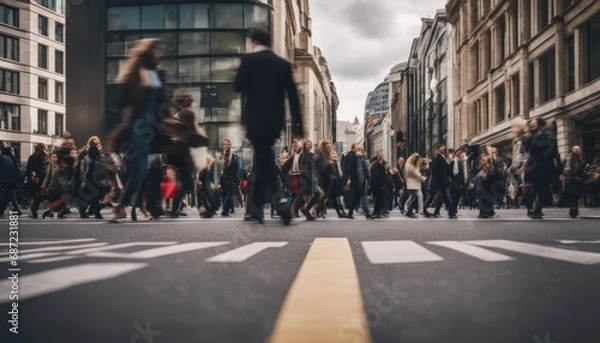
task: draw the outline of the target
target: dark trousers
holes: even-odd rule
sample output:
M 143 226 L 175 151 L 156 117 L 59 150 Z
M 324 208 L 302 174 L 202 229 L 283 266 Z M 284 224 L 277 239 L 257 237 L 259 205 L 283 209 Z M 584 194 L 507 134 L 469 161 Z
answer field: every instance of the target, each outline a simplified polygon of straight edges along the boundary
M 249 194 L 247 207 L 249 211 L 262 211 L 263 206 L 267 201 L 267 194 L 271 195 L 270 203 L 278 204 L 283 197 L 280 182 L 276 170 L 274 152 L 272 146 L 274 142 L 257 141 L 252 143 L 254 152 L 253 159 L 253 164 L 249 188 Z
M 43 195 L 39 194 L 35 197 L 32 204 L 30 209 L 33 214 L 37 213 L 39 206 L 42 201 L 47 201 L 45 200 L 52 202 L 62 197 L 62 194 L 51 191 L 47 192 L 49 193 Z
M 15 211 L 19 211 L 19 208 L 15 190 L 16 186 L 15 184 L 3 183 L 5 184 L 0 184 L 0 188 L 4 189 L 3 190 L 2 195 L 0 202 L 0 214 L 3 214 L 7 207 L 9 203 L 12 203 L 13 208 Z
M 418 198 L 418 190 L 406 190 L 403 192 L 403 196 L 406 195 L 406 199 L 404 203 L 405 205 L 404 210 L 408 213 L 414 213 L 416 206 Z
M 533 201 L 533 215 L 541 215 L 546 199 L 549 194 L 550 188 L 548 184 L 540 183 L 534 183 L 532 189 L 533 193 L 532 197 Z
M 188 168 L 187 164 L 175 166 L 177 167 L 177 171 L 178 189 L 173 201 L 171 209 L 171 213 L 177 213 L 181 209 L 181 205 L 183 200 L 188 193 L 193 193 L 194 187 L 191 170 Z
M 224 214 L 228 214 L 233 211 L 234 211 L 234 207 L 233 198 L 234 200 L 236 190 L 235 183 L 227 182 L 225 182 L 221 184 L 221 186 L 223 197 L 223 204 L 222 213 Z
M 450 193 L 448 189 L 444 189 L 432 188 L 428 197 L 424 204 L 424 212 L 430 206 L 437 197 L 441 197 L 443 203 L 449 210 L 449 215 L 456 214 L 455 212 L 452 212 L 452 205 L 450 198 L 451 198 Z M 442 203 L 438 202 L 435 209 L 434 214 L 439 214 Z
M 451 202 L 451 209 L 450 213 L 457 214 L 459 201 L 464 192 L 463 190 L 458 190 L 454 188 L 450 188 Z
M 131 124 L 133 129 L 130 129 L 130 144 L 128 154 L 131 158 L 134 166 L 130 172 L 120 200 L 120 205 L 137 205 L 132 203 L 133 195 L 140 194 L 142 186 L 148 171 L 148 157 L 150 153 L 150 144 L 155 135 L 146 134 L 146 130 L 153 130 L 149 121 L 144 118 L 138 118 Z
M 352 200 L 349 209 L 348 216 L 352 216 L 355 209 L 359 206 L 361 206 L 366 217 L 370 215 L 369 209 L 367 205 L 367 199 L 366 192 L 353 184 L 352 186 Z

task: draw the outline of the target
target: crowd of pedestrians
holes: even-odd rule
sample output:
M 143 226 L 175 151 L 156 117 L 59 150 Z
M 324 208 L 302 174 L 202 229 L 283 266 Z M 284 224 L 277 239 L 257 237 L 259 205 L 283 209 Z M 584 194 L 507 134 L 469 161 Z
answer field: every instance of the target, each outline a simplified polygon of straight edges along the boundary
M 228 139 L 221 140 L 222 148 L 216 158 L 207 152 L 209 138 L 196 124 L 191 95 L 173 95 L 165 85 L 164 73 L 159 70 L 157 42 L 151 38 L 139 41 L 118 76 L 122 89 L 121 105 L 125 121 L 110 134 L 106 149 L 98 136 L 89 137 L 83 147 L 77 148 L 73 137 L 65 132 L 62 145 L 49 151 L 44 144 L 37 144 L 22 173 L 12 147 L 0 147 L 0 216 L 9 205 L 20 214 L 20 203 L 30 207 L 32 218 L 38 218 L 40 205 L 46 203 L 42 218 L 53 217 L 63 218 L 76 210 L 81 218 L 102 218 L 102 210 L 110 206 L 115 214 L 110 222 L 120 222 L 129 216 L 137 221 L 137 210 L 153 221 L 165 216 L 175 218 L 186 215 L 185 206 L 196 207 L 201 217 L 230 216 L 238 206 L 245 209 L 245 220 L 263 221 L 264 203 L 271 204 L 271 217 L 280 217 L 286 226 L 295 217 L 304 217 L 310 221 L 326 217 L 332 208 L 338 217 L 352 219 L 357 212 L 370 220 L 387 217 L 396 208 L 407 217 L 416 218 L 419 213 L 426 217 L 441 217 L 442 207 L 453 220 L 461 210 L 479 210 L 479 219 L 493 218 L 499 208 L 524 206 L 530 218 L 543 218 L 545 206 L 556 204 L 569 208 L 569 215 L 574 218 L 579 215 L 578 205 L 583 194 L 593 194 L 593 199 L 585 197 L 586 204 L 599 206 L 600 160 L 587 164 L 581 159 L 581 148 L 575 145 L 564 159 L 559 156 L 557 143 L 544 119 L 536 118 L 515 127 L 513 150 L 504 155 L 494 146 L 464 145 L 447 152 L 445 145 L 439 144 L 430 158 L 416 153 L 400 157 L 393 166 L 382 154 L 368 157 L 362 144 L 354 143 L 349 151 L 339 155 L 329 139 L 314 143 L 304 137 L 299 102 L 290 64 L 269 50 L 270 38 L 267 33 L 257 31 L 252 34 L 252 53 L 244 55 L 234 83 L 235 90 L 242 93 L 245 106 L 242 113 L 242 123 L 254 152 L 252 167 L 247 170 Z M 285 126 L 286 100 L 291 111 L 294 141 L 276 157 L 272 147 Z

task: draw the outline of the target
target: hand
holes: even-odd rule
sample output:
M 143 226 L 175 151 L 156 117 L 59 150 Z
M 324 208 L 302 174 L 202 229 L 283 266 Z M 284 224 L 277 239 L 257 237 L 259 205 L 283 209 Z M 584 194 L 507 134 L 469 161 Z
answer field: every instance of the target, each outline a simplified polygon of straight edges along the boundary
M 562 182 L 566 181 L 564 180 L 566 179 L 564 174 L 562 174 L 559 176 L 559 180 Z
M 349 179 L 347 182 L 347 186 L 350 186 L 351 185 L 351 181 Z

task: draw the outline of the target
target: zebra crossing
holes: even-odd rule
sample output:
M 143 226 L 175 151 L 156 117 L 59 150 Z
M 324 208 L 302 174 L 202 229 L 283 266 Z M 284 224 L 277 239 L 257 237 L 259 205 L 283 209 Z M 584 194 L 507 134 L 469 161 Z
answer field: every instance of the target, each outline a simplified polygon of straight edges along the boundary
M 21 300 L 66 289 L 75 286 L 110 279 L 145 268 L 151 264 L 153 259 L 208 249 L 216 255 L 201 258 L 208 264 L 223 263 L 251 263 L 254 259 L 274 257 L 268 252 L 278 249 L 308 249 L 308 242 L 299 244 L 282 241 L 254 242 L 233 248 L 230 242 L 225 241 L 209 242 L 192 242 L 180 243 L 176 241 L 112 243 L 98 241 L 92 238 L 81 239 L 46 241 L 34 241 L 21 243 L 25 248 L 19 251 L 19 260 L 25 266 L 29 264 L 41 265 L 62 262 L 72 265 L 59 266 L 46 270 L 23 275 L 20 280 L 23 285 L 23 292 L 20 296 Z M 457 260 L 456 254 L 448 254 L 449 251 L 462 254 L 464 258 L 474 259 L 485 263 L 502 263 L 530 257 L 547 259 L 584 266 L 600 265 L 600 241 L 585 241 L 559 240 L 542 243 L 530 243 L 506 240 L 429 241 L 425 242 L 417 242 L 409 240 L 393 240 L 391 241 L 362 241 L 351 251 L 354 259 L 366 258 L 371 265 L 390 265 L 440 263 Z M 4 280 L 0 282 L 0 294 L 8 291 L 11 286 L 10 281 Z M 0 262 L 10 262 L 9 252 L 0 250 Z M 77 263 L 77 259 L 96 258 L 93 262 Z M 6 302 L 9 298 L 0 298 L 0 303 Z M 123 248 L 131 252 L 122 252 Z

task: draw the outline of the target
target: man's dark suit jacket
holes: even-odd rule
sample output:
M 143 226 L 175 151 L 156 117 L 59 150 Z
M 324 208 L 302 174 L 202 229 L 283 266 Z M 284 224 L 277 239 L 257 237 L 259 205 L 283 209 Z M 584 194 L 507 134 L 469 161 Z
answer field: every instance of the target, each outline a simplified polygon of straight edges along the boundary
M 292 73 L 291 64 L 278 56 L 269 49 L 261 52 L 251 53 L 242 56 L 241 63 L 236 76 L 234 84 L 235 91 L 242 93 L 244 103 L 241 120 L 246 129 L 246 137 L 252 141 L 274 142 L 280 135 L 285 126 L 285 97 L 288 96 L 292 120 L 292 130 L 294 135 L 303 135 L 302 121 L 298 96 Z
M 449 180 L 450 176 L 449 166 L 446 160 L 443 156 L 438 153 L 433 159 L 431 165 L 431 190 L 445 190 L 449 188 L 450 184 Z

